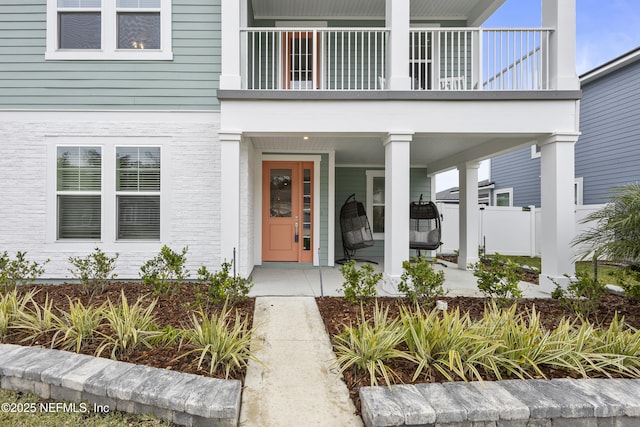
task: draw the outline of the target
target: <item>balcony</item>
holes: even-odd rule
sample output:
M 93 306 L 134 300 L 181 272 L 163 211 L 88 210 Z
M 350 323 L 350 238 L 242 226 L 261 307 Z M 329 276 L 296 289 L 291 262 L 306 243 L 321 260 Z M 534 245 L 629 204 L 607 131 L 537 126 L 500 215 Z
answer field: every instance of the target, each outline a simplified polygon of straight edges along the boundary
M 242 41 L 245 53 L 242 72 L 243 90 L 327 91 L 376 91 L 388 89 L 387 78 L 389 51 L 389 31 L 385 28 L 247 28 L 242 31 Z M 552 30 L 539 28 L 533 29 L 435 28 L 411 28 L 409 35 L 407 63 L 412 91 L 537 91 L 550 89 L 550 55 L 549 40 Z

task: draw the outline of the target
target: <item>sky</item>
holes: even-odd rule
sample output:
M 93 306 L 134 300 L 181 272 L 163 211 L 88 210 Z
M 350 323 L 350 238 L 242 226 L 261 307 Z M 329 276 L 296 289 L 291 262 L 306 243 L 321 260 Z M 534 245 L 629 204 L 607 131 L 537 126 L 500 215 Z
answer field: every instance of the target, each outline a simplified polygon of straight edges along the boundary
M 640 46 L 640 0 L 576 0 L 576 67 L 578 75 L 582 74 L 592 69 Z M 541 27 L 541 0 L 507 0 L 503 5 L 482 27 Z M 436 192 L 458 185 L 457 176 L 457 171 L 453 170 L 436 176 Z M 479 180 L 489 179 L 489 164 L 486 160 L 481 165 L 479 172 Z

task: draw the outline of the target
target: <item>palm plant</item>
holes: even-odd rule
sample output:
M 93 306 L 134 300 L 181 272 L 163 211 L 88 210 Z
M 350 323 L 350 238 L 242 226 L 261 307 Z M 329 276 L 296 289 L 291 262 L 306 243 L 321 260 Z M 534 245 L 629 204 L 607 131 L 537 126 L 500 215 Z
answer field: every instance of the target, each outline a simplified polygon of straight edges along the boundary
M 580 246 L 580 250 L 583 260 L 593 253 L 597 256 L 602 256 L 610 260 L 636 264 L 640 263 L 640 182 L 617 188 L 611 202 L 601 209 L 586 216 L 581 223 L 597 222 L 596 226 L 585 231 L 574 240 L 574 246 Z

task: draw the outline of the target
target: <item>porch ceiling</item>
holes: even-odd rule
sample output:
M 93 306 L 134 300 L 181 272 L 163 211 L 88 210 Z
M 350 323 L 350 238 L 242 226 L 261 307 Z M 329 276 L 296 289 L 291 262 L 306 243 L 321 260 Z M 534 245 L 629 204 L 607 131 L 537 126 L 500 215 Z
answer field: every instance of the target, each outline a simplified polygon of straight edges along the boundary
M 384 19 L 385 15 L 385 0 L 250 0 L 255 19 L 299 19 L 303 18 L 324 19 L 371 19 L 375 20 Z M 465 20 L 470 25 L 479 25 L 498 9 L 507 0 L 411 0 L 411 17 L 415 20 Z
M 508 135 L 502 134 L 415 134 L 411 146 L 411 166 L 426 166 L 431 174 L 453 168 L 464 161 L 481 160 L 531 144 L 543 135 L 527 134 Z M 266 152 L 298 153 L 303 152 L 335 152 L 335 161 L 337 166 L 352 165 L 384 166 L 384 147 L 382 143 L 384 136 L 375 134 L 367 135 L 347 136 L 343 135 L 292 135 L 273 136 L 255 135 L 249 137 L 254 148 Z M 305 141 L 304 136 L 309 137 Z

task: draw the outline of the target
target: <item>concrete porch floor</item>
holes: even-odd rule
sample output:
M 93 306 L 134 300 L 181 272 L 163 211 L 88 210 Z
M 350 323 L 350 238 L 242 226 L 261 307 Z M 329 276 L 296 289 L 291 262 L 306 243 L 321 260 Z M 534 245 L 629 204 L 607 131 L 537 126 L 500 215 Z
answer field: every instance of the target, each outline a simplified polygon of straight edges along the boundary
M 294 263 L 290 264 L 278 263 L 278 264 L 258 266 L 254 267 L 252 274 L 254 286 L 249 296 L 310 296 L 314 297 L 325 296 L 342 296 L 341 290 L 343 279 L 338 263 L 333 267 L 323 267 L 303 266 Z M 449 291 L 448 296 L 482 296 L 477 287 L 476 279 L 471 272 L 458 269 L 455 264 L 445 262 L 447 268 L 435 263 L 434 268 L 445 272 L 445 286 Z M 549 294 L 540 291 L 538 286 L 525 282 L 520 282 L 520 287 L 523 291 L 525 298 L 550 298 Z M 378 296 L 397 296 L 384 290 L 381 282 L 378 287 Z M 377 271 L 383 271 L 383 260 L 375 258 L 371 261 L 378 261 Z M 322 294 L 320 283 L 320 276 L 322 276 Z

